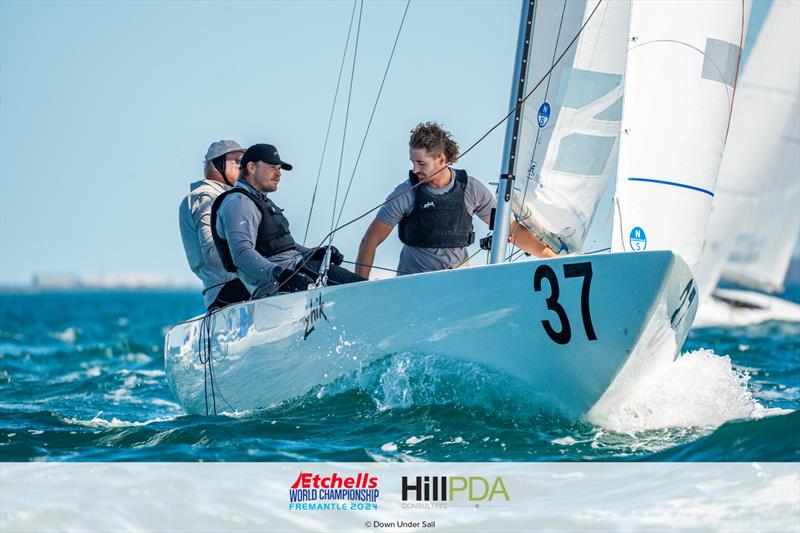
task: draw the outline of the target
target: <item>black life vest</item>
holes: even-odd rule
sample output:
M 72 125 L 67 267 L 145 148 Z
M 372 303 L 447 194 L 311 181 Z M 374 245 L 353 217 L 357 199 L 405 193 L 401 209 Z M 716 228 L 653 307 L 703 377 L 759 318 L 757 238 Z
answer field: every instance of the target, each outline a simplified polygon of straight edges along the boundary
M 240 187 L 235 187 L 219 195 L 215 200 L 211 209 L 211 227 L 214 244 L 227 271 L 236 273 L 237 269 L 234 263 L 228 242 L 218 234 L 216 227 L 217 217 L 217 212 L 224 198 L 231 194 L 243 194 L 252 200 L 259 209 L 262 215 L 256 238 L 255 248 L 262 256 L 267 257 L 295 248 L 296 244 L 290 233 L 289 222 L 283 214 L 283 210 L 277 206 L 269 199 L 264 200 L 260 196 Z
M 406 245 L 423 248 L 457 248 L 469 246 L 475 239 L 472 216 L 467 210 L 464 199 L 468 176 L 466 170 L 453 170 L 455 182 L 450 190 L 443 194 L 433 194 L 429 187 L 419 186 L 414 191 L 415 198 L 413 210 L 399 222 L 399 239 Z M 409 172 L 409 180 L 413 186 L 420 180 L 413 172 Z

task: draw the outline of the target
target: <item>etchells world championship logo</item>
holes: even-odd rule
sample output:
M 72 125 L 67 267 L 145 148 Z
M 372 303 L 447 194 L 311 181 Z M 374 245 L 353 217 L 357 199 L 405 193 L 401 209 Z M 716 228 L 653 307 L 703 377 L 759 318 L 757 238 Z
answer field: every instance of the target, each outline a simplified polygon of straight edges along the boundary
M 359 473 L 354 476 L 341 476 L 337 473 L 320 475 L 320 474 L 301 472 L 289 489 L 289 510 L 313 511 L 377 510 L 379 506 L 377 502 L 380 492 L 378 488 L 378 478 L 366 473 Z

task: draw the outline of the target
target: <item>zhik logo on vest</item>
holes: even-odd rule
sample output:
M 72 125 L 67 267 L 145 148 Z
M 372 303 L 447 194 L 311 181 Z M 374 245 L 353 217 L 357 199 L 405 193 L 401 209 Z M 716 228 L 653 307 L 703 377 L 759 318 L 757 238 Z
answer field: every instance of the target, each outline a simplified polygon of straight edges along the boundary
M 429 201 L 424 204 L 423 203 L 422 209 L 426 209 L 430 207 L 435 207 L 435 205 L 433 201 Z
M 289 509 L 299 511 L 335 511 L 358 510 L 378 510 L 377 500 L 380 492 L 378 488 L 378 478 L 366 473 L 359 473 L 355 476 L 341 476 L 337 473 L 326 475 L 315 474 L 308 472 L 301 472 L 289 489 Z
M 459 505 L 469 504 L 476 507 L 486 504 L 504 504 L 510 501 L 509 493 L 501 476 L 492 477 L 474 476 L 403 476 L 401 485 L 403 509 L 434 509 L 439 508 L 446 509 L 448 504 Z

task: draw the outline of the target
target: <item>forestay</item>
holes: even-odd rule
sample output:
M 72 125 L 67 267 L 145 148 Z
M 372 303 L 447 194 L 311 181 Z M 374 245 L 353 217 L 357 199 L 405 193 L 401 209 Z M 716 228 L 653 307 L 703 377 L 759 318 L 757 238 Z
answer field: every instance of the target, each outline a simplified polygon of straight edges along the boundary
M 526 80 L 532 84 L 542 79 L 586 21 L 588 22 L 575 43 L 546 79 L 526 101 L 523 108 L 517 163 L 514 171 L 524 191 L 514 197 L 513 210 L 520 221 L 556 251 L 580 252 L 601 196 L 615 168 L 620 124 L 629 9 L 628 2 L 565 1 L 536 2 L 533 34 Z
M 659 249 L 671 249 L 679 252 L 695 271 L 699 261 L 726 138 L 742 41 L 750 7 L 749 2 L 728 0 L 680 2 L 663 2 L 649 0 L 632 2 L 617 182 L 612 251 L 637 251 Z
M 800 128 L 798 101 L 800 90 L 800 34 L 797 27 L 800 20 L 800 2 L 773 2 L 769 12 L 743 71 L 738 87 L 731 129 L 720 170 L 719 181 L 701 267 L 702 278 L 698 280 L 702 295 L 710 294 L 721 277 L 752 288 L 773 292 L 781 289 L 800 225 Z

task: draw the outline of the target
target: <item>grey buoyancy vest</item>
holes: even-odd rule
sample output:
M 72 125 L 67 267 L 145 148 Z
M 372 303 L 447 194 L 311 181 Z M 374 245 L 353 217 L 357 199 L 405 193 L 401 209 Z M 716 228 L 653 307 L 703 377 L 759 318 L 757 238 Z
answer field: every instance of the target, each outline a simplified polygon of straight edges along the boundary
M 227 240 L 218 234 L 216 227 L 218 209 L 221 205 L 224 198 L 231 194 L 243 194 L 252 200 L 259 209 L 262 215 L 256 238 L 255 248 L 262 256 L 267 257 L 295 248 L 296 244 L 290 233 L 288 220 L 282 213 L 282 209 L 277 206 L 269 199 L 264 200 L 260 196 L 242 188 L 233 188 L 219 195 L 214 202 L 211 209 L 211 229 L 214 242 L 223 264 L 228 272 L 236 272 L 237 268 L 233 261 L 232 255 Z
M 471 216 L 465 205 L 465 191 L 468 181 L 468 176 L 466 170 L 454 170 L 454 184 L 450 191 L 443 194 L 433 194 L 428 187 L 419 186 L 414 190 L 415 198 L 412 211 L 399 222 L 399 238 L 406 245 L 423 248 L 457 248 L 469 246 L 476 240 Z M 409 179 L 412 185 L 416 185 L 420 180 L 413 172 L 409 172 Z

